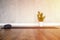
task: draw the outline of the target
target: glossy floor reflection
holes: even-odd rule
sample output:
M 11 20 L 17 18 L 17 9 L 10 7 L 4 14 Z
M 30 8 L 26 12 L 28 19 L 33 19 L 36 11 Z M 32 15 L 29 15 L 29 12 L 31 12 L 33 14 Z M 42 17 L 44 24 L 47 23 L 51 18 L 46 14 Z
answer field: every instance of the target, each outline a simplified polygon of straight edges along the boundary
M 9 29 L 11 30 L 7 29 L 5 30 L 3 29 L 1 30 L 0 31 L 0 40 L 60 40 L 60 29 Z

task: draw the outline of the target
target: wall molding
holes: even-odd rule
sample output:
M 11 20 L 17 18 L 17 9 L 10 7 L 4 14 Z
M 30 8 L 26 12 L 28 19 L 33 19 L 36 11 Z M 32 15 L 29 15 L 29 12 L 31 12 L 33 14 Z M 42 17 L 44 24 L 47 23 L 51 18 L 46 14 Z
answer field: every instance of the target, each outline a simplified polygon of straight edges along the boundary
M 1 28 L 2 27 L 6 24 L 10 24 L 14 27 L 19 26 L 60 26 L 60 23 L 0 23 Z

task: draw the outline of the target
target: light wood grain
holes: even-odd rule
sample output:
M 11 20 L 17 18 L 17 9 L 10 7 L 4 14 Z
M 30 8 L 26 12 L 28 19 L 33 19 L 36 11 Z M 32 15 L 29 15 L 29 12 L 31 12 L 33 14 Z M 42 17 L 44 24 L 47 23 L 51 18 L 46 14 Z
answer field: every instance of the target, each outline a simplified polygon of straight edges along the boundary
M 4 30 L 3 28 L 0 32 L 0 39 L 3 40 L 60 40 L 60 29 L 9 29 L 11 30 L 8 29 Z

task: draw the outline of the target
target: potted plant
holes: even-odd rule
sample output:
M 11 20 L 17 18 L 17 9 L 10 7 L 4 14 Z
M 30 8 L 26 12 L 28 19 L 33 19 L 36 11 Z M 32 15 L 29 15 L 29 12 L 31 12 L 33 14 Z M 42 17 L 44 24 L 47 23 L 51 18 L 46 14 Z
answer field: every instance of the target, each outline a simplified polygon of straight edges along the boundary
M 38 12 L 37 16 L 38 20 L 40 26 L 43 26 L 44 23 L 43 22 L 45 18 L 45 16 L 43 16 L 43 13 L 38 11 Z

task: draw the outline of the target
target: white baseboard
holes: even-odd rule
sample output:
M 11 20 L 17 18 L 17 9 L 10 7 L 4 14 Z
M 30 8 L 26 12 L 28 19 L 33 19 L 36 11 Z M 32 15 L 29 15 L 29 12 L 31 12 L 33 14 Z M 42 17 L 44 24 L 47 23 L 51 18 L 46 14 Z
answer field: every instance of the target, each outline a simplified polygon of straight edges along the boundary
M 6 24 L 11 24 L 13 27 L 16 26 L 14 27 L 19 26 L 42 26 L 40 25 L 45 26 L 60 26 L 60 23 L 0 23 L 0 26 L 4 26 Z

